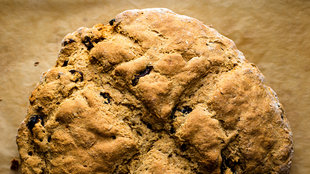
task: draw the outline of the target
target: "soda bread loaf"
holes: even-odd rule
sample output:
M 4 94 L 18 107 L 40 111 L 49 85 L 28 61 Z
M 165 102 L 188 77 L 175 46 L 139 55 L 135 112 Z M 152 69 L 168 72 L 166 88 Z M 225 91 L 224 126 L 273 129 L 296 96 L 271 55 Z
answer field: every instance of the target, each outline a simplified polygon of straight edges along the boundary
M 292 136 L 288 121 L 274 91 L 263 83 L 263 76 L 255 65 L 247 61 L 231 40 L 221 35 L 214 29 L 193 18 L 177 14 L 167 9 L 145 9 L 141 10 L 128 10 L 118 15 L 106 25 L 98 24 L 91 28 L 81 28 L 65 37 L 55 66 L 42 75 L 42 79 L 30 97 L 30 104 L 27 116 L 18 130 L 17 143 L 21 160 L 21 171 L 25 174 L 45 174 L 74 173 L 78 174 L 103 173 L 161 174 L 165 173 L 176 174 L 208 173 L 212 174 L 253 173 L 289 173 L 292 155 Z

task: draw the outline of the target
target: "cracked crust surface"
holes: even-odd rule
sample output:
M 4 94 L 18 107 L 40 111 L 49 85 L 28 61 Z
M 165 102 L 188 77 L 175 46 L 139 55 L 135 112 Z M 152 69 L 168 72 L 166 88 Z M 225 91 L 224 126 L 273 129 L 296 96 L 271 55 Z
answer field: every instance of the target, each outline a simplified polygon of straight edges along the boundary
M 27 116 L 18 131 L 17 142 L 22 163 L 22 173 L 157 173 L 221 173 L 225 174 L 236 173 L 289 173 L 292 155 L 292 135 L 284 112 L 273 90 L 263 83 L 263 77 L 255 65 L 248 63 L 232 41 L 221 35 L 213 29 L 192 18 L 176 14 L 166 9 L 128 10 L 118 15 L 106 25 L 98 24 L 91 28 L 82 28 L 64 38 L 56 65 L 44 74 L 39 84 L 29 97 L 30 105 Z

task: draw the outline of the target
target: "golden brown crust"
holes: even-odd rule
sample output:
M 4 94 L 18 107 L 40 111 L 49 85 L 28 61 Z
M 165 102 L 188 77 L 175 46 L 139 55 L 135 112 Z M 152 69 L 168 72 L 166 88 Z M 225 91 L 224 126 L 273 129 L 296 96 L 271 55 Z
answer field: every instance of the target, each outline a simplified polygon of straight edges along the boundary
M 22 163 L 22 173 L 250 173 L 289 173 L 292 154 L 292 135 L 282 107 L 273 90 L 263 84 L 263 77 L 255 66 L 247 62 L 231 40 L 226 38 L 213 29 L 204 25 L 198 20 L 176 14 L 166 9 L 128 10 L 118 15 L 107 25 L 98 24 L 91 28 L 83 28 L 65 37 L 56 65 L 43 75 L 41 82 L 33 92 L 29 100 L 31 104 L 28 110 L 28 114 L 18 131 L 17 142 Z

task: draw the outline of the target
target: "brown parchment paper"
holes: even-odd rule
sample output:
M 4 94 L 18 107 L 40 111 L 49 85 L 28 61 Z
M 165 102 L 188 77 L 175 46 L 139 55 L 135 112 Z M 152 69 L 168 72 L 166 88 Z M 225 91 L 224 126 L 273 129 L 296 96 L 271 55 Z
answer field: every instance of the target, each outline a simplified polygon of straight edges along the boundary
M 200 0 L 196 1 L 164 0 L 148 0 L 142 1 L 134 0 L 126 1 L 106 0 L 102 1 L 92 0 L 59 0 L 51 1 L 36 0 L 31 1 L 0 0 L 0 140 L 0 173 L 15 173 L 9 170 L 11 160 L 18 155 L 15 140 L 18 126 L 26 114 L 28 103 L 28 98 L 39 80 L 42 73 L 46 71 L 55 64 L 61 41 L 64 36 L 82 26 L 90 27 L 97 23 L 106 23 L 118 13 L 128 9 L 140 8 L 161 7 L 169 8 L 175 12 L 197 18 L 206 24 L 211 25 L 221 33 L 235 41 L 236 45 L 245 55 L 248 60 L 256 64 L 266 77 L 266 83 L 276 91 L 285 109 L 293 131 L 295 152 L 291 172 L 293 174 L 305 174 L 310 173 L 310 68 L 310 0 Z M 40 62 L 35 66 L 35 62 Z

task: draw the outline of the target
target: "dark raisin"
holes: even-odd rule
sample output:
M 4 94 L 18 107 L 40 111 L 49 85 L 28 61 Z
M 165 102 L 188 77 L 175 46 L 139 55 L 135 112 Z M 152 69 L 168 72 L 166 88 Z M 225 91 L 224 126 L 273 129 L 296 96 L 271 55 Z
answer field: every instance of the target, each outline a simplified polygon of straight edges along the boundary
M 175 105 L 177 106 L 173 106 L 175 107 L 173 108 L 169 118 L 172 119 L 176 118 L 175 117 L 175 112 L 177 111 L 177 107 L 179 106 Z
M 71 43 L 75 42 L 75 40 L 71 39 L 70 38 L 67 42 L 67 40 L 63 42 L 63 46 L 65 46 Z
M 147 66 L 145 70 L 139 73 L 139 76 L 143 77 L 144 76 L 150 73 L 153 68 L 153 66 Z
M 233 160 L 229 158 L 226 158 L 225 154 L 224 156 L 224 151 L 226 150 L 222 150 L 221 154 L 222 160 L 221 167 L 220 165 L 221 173 L 225 173 L 224 172 L 227 168 L 231 168 L 229 169 L 233 172 L 231 173 L 236 173 L 236 171 L 239 170 L 237 169 L 241 167 L 242 169 L 242 165 L 240 161 L 239 160 L 237 161 Z
M 38 106 L 36 109 L 36 110 L 38 113 L 42 113 L 43 109 L 43 107 L 42 106 Z
M 51 135 L 49 135 L 47 140 L 48 140 L 49 143 L 51 140 Z
M 27 126 L 31 133 L 33 133 L 32 130 L 35 125 L 35 124 L 39 122 L 40 119 L 41 121 L 42 126 L 44 126 L 43 117 L 38 115 L 33 115 L 35 116 L 30 117 L 29 122 L 28 120 Z
M 188 147 L 186 144 L 182 144 L 180 148 L 182 152 L 183 151 L 185 151 L 189 148 Z
M 83 73 L 79 71 L 74 70 L 70 70 L 68 71 L 72 74 L 79 73 L 80 74 L 80 78 L 77 79 L 73 82 L 77 82 L 79 79 L 82 83 L 83 79 Z
M 114 24 L 115 20 L 116 19 L 113 19 L 109 21 L 109 24 L 112 26 Z
M 152 129 L 152 125 L 150 123 L 146 123 L 146 125 L 148 129 Z
M 88 50 L 92 49 L 94 46 L 91 41 L 91 38 L 87 36 L 83 39 L 82 43 L 86 46 Z
M 94 42 L 97 43 L 105 39 L 106 38 L 98 38 L 94 39 Z
M 192 108 L 188 106 L 184 106 L 182 110 L 180 111 L 184 114 L 190 114 L 188 113 L 192 112 Z
M 168 156 L 169 158 L 172 157 L 172 154 L 169 154 Z
M 67 66 L 68 64 L 68 60 L 65 60 L 62 66 L 63 67 Z
M 69 70 L 70 73 L 74 74 L 76 71 L 77 70 Z
M 10 169 L 16 171 L 19 169 L 19 161 L 15 159 L 14 158 L 11 162 L 11 164 Z
M 111 101 L 111 97 L 109 93 L 104 92 L 100 92 L 100 95 L 105 99 L 107 100 L 103 102 L 106 104 L 109 104 Z
M 33 153 L 30 151 L 28 153 L 29 156 L 32 156 Z
M 57 78 L 58 79 L 61 77 L 62 73 L 60 73 L 62 72 L 58 73 Z
M 81 77 L 80 78 L 81 81 L 83 81 L 83 73 L 79 71 L 77 72 L 79 73 Z
M 140 72 L 136 75 L 135 75 L 133 80 L 132 81 L 132 86 L 136 86 L 140 78 L 144 76 L 149 74 L 153 68 L 153 66 L 147 66 L 146 69 Z
M 64 41 L 63 44 L 63 46 L 66 46 L 68 43 L 68 41 Z
M 140 131 L 136 131 L 139 136 L 143 136 L 142 135 Z
M 69 39 L 69 43 L 72 43 L 76 41 L 72 39 Z
M 173 134 L 176 132 L 173 126 L 170 128 L 170 133 Z
M 113 139 L 116 139 L 116 136 L 114 135 L 110 137 Z
M 132 86 L 136 86 L 138 82 L 139 78 L 138 80 L 135 76 L 135 79 L 132 80 Z

